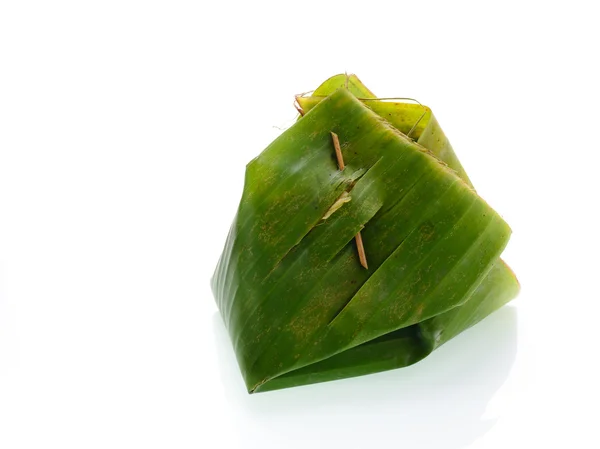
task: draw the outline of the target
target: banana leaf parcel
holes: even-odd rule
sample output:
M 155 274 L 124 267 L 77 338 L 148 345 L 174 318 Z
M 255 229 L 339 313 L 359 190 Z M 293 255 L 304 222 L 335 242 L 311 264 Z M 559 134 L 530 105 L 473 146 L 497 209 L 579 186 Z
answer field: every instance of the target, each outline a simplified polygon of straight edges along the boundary
M 301 117 L 247 165 L 243 195 L 211 283 L 216 301 L 229 333 L 247 389 L 251 393 L 357 376 L 407 366 L 420 360 L 453 337 L 489 315 L 516 296 L 520 287 L 510 268 L 499 258 L 511 234 L 508 224 L 477 194 L 431 110 L 419 104 L 378 99 L 355 76 L 335 75 L 309 95 L 296 98 Z

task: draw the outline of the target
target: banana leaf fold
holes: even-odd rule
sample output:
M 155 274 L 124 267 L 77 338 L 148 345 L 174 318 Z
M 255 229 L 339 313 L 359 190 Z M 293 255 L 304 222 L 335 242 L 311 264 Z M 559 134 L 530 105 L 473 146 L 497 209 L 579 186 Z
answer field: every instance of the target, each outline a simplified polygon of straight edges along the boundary
M 252 393 L 350 377 L 408 366 L 424 358 L 439 346 L 482 319 L 515 297 L 520 287 L 510 268 L 499 258 L 512 232 L 502 218 L 477 194 L 431 110 L 418 104 L 378 100 L 355 76 L 336 75 L 325 82 L 309 96 L 298 96 L 297 102 L 303 116 L 247 165 L 243 195 L 212 281 L 212 288 L 248 390 Z M 368 262 L 368 270 L 360 265 L 355 236 L 360 232 Z M 331 132 L 338 136 L 345 166 L 341 171 L 337 165 Z

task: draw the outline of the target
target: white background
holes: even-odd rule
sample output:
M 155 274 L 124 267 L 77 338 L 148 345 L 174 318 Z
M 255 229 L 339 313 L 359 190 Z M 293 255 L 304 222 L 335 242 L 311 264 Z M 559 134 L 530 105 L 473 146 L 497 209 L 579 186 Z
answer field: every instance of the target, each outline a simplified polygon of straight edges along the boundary
M 436 448 L 599 448 L 598 409 L 599 219 L 599 28 L 595 2 L 280 2 L 122 1 L 0 2 L 0 448 L 347 448 L 385 447 Z M 292 95 L 312 89 L 332 74 L 353 71 L 379 96 L 411 96 L 432 107 L 480 194 L 507 219 L 514 235 L 504 255 L 523 285 L 517 300 L 413 367 L 372 376 L 257 395 L 247 395 L 208 284 L 240 197 L 245 164 L 295 119 Z

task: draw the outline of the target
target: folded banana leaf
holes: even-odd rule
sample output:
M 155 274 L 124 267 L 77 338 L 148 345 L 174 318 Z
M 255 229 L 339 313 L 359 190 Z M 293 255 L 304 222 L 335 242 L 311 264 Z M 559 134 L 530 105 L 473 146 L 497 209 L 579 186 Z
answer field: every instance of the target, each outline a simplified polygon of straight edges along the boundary
M 375 96 L 355 77 L 339 76 L 329 79 L 309 97 L 297 98 L 304 116 L 247 165 L 243 196 L 212 281 L 213 292 L 231 339 L 249 393 L 367 374 L 410 365 L 516 296 L 518 284 L 510 269 L 498 258 L 511 235 L 507 223 L 477 195 L 429 109 L 416 105 L 365 100 Z M 360 231 L 370 268 L 361 267 L 354 238 Z M 338 135 L 346 168 L 339 170 L 330 133 Z

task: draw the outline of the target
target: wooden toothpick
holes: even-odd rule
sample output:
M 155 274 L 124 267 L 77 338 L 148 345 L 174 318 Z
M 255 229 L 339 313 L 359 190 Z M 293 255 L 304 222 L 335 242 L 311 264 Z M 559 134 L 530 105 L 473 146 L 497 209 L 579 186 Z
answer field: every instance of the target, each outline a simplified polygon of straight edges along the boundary
M 338 136 L 335 132 L 331 132 L 331 134 L 335 150 L 339 170 L 344 170 L 345 166 L 343 159 L 343 155 L 342 154 Z
M 368 269 L 368 266 L 362 238 L 360 231 L 355 235 L 355 237 L 359 258 L 360 264 L 366 269 Z M 339 170 L 343 170 L 345 167 L 342 154 L 338 136 L 335 132 L 331 132 L 332 139 L 334 146 Z
M 360 231 L 356 234 L 355 238 L 357 246 L 359 258 L 359 260 L 362 266 L 366 269 L 368 269 L 368 266 L 366 256 Z

